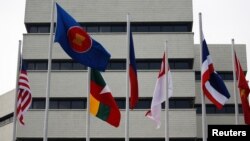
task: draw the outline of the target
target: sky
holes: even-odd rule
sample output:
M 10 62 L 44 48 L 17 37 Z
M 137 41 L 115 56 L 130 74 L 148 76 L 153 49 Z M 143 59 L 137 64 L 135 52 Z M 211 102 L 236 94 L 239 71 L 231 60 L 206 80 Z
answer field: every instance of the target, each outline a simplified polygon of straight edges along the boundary
M 198 13 L 201 12 L 202 14 L 203 28 L 204 35 L 208 44 L 231 44 L 231 39 L 234 38 L 236 44 L 246 44 L 247 50 L 247 56 L 250 55 L 250 48 L 249 50 L 250 42 L 250 0 L 193 0 L 193 15 L 194 21 L 193 25 L 194 39 L 194 43 L 198 44 L 199 40 Z M 25 0 L 9 0 L 1 2 L 0 9 L 0 43 L 1 47 L 0 64 L 0 95 L 9 91 L 15 88 L 16 82 L 17 57 L 18 41 L 23 39 L 23 34 L 26 33 L 24 22 L 25 4 Z M 247 57 L 248 67 L 250 69 L 250 57 Z M 250 75 L 247 72 L 247 78 L 249 81 Z

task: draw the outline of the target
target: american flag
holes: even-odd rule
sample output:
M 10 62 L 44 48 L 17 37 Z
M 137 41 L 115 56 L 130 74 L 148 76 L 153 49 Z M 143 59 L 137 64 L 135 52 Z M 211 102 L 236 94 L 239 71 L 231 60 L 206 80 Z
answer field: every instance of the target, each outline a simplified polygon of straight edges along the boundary
M 19 75 L 18 86 L 18 90 L 17 107 L 17 117 L 21 125 L 24 125 L 24 116 L 25 112 L 29 109 L 30 106 L 32 101 L 32 97 L 30 88 L 28 78 L 26 69 L 23 64 Z

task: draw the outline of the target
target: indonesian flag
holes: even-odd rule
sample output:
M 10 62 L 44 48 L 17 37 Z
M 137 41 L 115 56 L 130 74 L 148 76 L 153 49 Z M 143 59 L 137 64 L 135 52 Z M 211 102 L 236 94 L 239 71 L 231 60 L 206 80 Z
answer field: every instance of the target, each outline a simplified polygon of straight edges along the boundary
M 158 78 L 156 82 L 156 83 L 155 87 L 151 104 L 151 108 L 146 114 L 146 116 L 154 121 L 157 125 L 157 129 L 160 128 L 161 122 L 160 123 L 161 111 L 161 105 L 166 99 L 166 81 L 165 64 L 165 55 L 164 53 L 161 65 L 161 67 Z M 168 98 L 172 97 L 173 93 L 173 89 L 172 78 L 169 67 L 168 69 Z

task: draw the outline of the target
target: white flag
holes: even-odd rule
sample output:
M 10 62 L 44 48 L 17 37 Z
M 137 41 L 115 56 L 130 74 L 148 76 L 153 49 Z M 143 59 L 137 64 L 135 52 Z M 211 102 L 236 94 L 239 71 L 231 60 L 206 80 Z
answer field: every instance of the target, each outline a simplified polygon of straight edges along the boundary
M 166 84 L 165 61 L 165 54 L 164 54 L 161 65 L 161 67 L 158 78 L 156 82 L 156 83 L 155 87 L 151 104 L 151 108 L 146 114 L 146 116 L 156 122 L 157 126 L 157 128 L 160 128 L 161 122 L 160 123 L 161 111 L 161 104 L 165 101 L 166 97 Z M 170 71 L 170 69 L 169 68 L 167 73 L 168 75 L 168 96 L 169 98 L 172 97 L 173 93 L 173 89 L 172 78 Z

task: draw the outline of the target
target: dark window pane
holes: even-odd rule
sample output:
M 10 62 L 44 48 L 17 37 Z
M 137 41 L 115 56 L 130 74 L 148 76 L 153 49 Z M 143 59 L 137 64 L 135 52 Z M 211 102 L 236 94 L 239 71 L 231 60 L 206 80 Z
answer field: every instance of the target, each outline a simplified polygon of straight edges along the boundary
M 135 108 L 138 109 L 150 109 L 151 101 L 151 99 L 142 99 L 144 100 L 139 100 L 139 101 Z
M 47 70 L 47 63 L 39 62 L 37 63 L 36 64 L 36 70 Z
M 61 100 L 63 101 L 59 101 L 59 109 L 70 109 L 71 107 L 71 102 L 66 100 Z
M 201 80 L 201 73 L 196 71 L 195 74 L 195 80 Z
M 58 109 L 58 101 L 56 100 L 50 100 L 50 103 L 49 108 L 52 109 Z
M 38 30 L 37 26 L 32 26 L 29 28 L 29 32 L 32 33 L 37 33 L 38 31 Z
M 159 26 L 149 26 L 149 32 L 160 32 L 161 31 L 161 27 Z
M 206 107 L 206 112 L 209 113 L 215 113 L 216 109 L 214 106 L 209 105 L 207 106 Z
M 176 62 L 175 65 L 175 67 L 173 68 L 178 69 L 189 69 L 189 64 L 186 62 Z
M 45 109 L 45 100 L 33 100 L 32 108 L 35 109 Z
M 73 70 L 86 70 L 86 66 L 83 65 L 79 63 L 73 63 Z
M 90 32 L 99 32 L 98 27 L 99 26 L 87 26 L 87 31 Z
M 160 69 L 161 63 L 159 62 L 150 62 L 149 65 L 149 69 Z
M 111 32 L 111 26 L 100 26 L 100 32 Z
M 38 32 L 41 33 L 49 33 L 49 26 L 42 26 L 38 27 Z
M 146 26 L 140 25 L 142 26 L 137 26 L 137 32 L 148 32 L 149 31 L 149 27 L 147 26 Z
M 120 110 L 121 109 L 125 109 L 125 98 L 124 100 L 122 99 L 115 99 L 116 102 Z
M 112 32 L 125 32 L 125 26 L 112 26 L 111 29 Z
M 188 30 L 187 26 L 175 26 L 174 28 L 175 32 L 187 32 Z
M 125 63 L 121 62 L 112 62 L 110 68 L 110 69 L 114 70 L 118 70 L 125 69 Z
M 225 107 L 225 112 L 228 113 L 235 113 L 235 107 L 233 105 L 229 105 Z
M 28 70 L 35 70 L 35 63 L 30 62 L 26 63 L 28 64 L 27 67 Z
M 52 70 L 60 70 L 60 63 L 56 62 L 53 62 L 52 65 Z
M 61 65 L 61 70 L 71 70 L 72 68 L 72 63 L 70 62 L 62 62 Z
M 162 26 L 161 31 L 166 32 L 173 32 L 174 31 L 174 27 L 172 26 Z
M 136 62 L 137 68 L 138 69 L 149 69 L 149 63 L 145 62 L 138 62 L 137 64 Z
M 82 100 L 73 100 L 72 103 L 71 108 L 74 109 L 82 109 L 86 108 L 86 102 Z

